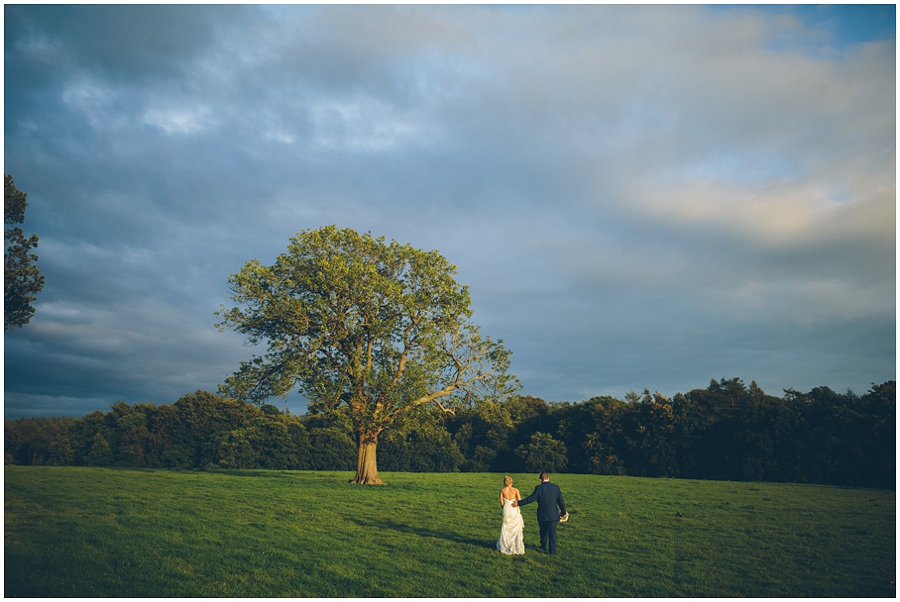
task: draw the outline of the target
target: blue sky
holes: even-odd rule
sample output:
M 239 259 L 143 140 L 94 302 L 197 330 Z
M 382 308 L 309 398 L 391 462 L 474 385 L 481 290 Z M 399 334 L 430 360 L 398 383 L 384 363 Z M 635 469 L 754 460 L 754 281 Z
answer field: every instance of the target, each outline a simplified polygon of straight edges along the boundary
M 83 415 L 121 401 L 167 403 L 197 389 L 212 390 L 257 350 L 213 326 L 231 274 L 253 257 L 270 264 L 298 231 L 334 224 L 440 252 L 458 267 L 458 280 L 471 288 L 475 322 L 514 351 L 512 368 L 527 393 L 551 401 L 575 401 L 648 389 L 668 395 L 706 386 L 711 379 L 739 377 L 774 395 L 821 386 L 864 393 L 872 384 L 896 378 L 896 19 L 894 6 L 687 6 L 136 6 L 4 5 L 4 167 L 29 200 L 24 231 L 40 236 L 39 267 L 47 279 L 31 324 L 4 335 L 4 416 Z M 293 413 L 305 411 L 295 394 L 285 402 Z

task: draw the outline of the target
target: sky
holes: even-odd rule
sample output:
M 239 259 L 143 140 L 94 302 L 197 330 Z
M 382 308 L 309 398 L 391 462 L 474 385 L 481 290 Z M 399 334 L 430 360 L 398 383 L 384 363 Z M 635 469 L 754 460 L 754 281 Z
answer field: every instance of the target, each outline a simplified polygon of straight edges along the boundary
M 457 281 L 470 287 L 474 322 L 513 352 L 511 369 L 527 394 L 557 403 L 648 390 L 670 396 L 725 378 L 755 381 L 768 395 L 823 386 L 860 394 L 896 376 L 896 23 L 895 6 L 396 5 L 48 6 L 5 4 L 4 9 L 4 169 L 28 197 L 24 233 L 39 235 L 38 266 L 46 279 L 30 324 L 4 333 L 4 417 L 81 416 L 118 402 L 168 404 L 197 389 L 212 391 L 245 360 L 265 349 L 247 346 L 241 334 L 216 329 L 214 312 L 227 302 L 227 279 L 252 258 L 271 265 L 297 232 L 334 224 L 439 252 L 458 268 Z M 306 411 L 297 393 L 273 402 L 297 415 Z

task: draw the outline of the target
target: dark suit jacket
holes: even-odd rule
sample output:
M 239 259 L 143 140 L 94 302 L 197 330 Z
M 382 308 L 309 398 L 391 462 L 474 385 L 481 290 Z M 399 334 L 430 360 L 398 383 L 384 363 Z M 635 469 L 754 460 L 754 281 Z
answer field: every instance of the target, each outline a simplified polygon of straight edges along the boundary
M 564 502 L 559 487 L 549 481 L 545 481 L 536 487 L 531 495 L 518 502 L 518 506 L 522 506 L 535 501 L 539 502 L 537 515 L 538 521 L 558 521 L 560 517 L 557 506 L 562 513 L 566 512 Z

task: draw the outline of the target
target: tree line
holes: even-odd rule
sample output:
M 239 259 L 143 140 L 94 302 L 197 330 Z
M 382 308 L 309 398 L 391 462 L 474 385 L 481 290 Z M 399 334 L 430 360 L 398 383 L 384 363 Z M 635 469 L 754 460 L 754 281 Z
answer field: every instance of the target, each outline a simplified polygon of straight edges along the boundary
M 606 396 L 575 403 L 552 403 L 530 396 L 515 396 L 502 401 L 487 401 L 437 416 L 423 411 L 381 433 L 377 459 L 383 471 L 563 472 L 722 480 L 791 482 L 895 488 L 895 381 L 875 385 L 865 394 L 837 393 L 824 386 L 805 393 L 788 389 L 782 398 L 767 395 L 753 382 L 748 386 L 736 378 L 710 382 L 709 387 L 667 397 L 659 393 L 630 393 L 622 400 Z M 187 468 L 322 470 L 355 470 L 359 443 L 353 439 L 352 418 L 345 412 L 293 415 L 269 404 L 258 406 L 197 390 L 168 405 L 114 403 L 109 412 L 96 411 L 81 418 L 27 418 L 5 421 L 5 460 L 6 464 Z

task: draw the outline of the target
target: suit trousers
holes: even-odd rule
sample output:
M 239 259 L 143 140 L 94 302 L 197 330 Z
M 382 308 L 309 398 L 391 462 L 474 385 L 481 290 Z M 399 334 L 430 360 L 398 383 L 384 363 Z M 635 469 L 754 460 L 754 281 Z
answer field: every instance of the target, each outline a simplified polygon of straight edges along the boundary
M 558 521 L 539 521 L 540 541 L 540 546 L 542 550 L 546 550 L 551 554 L 556 554 L 557 540 L 556 530 Z

